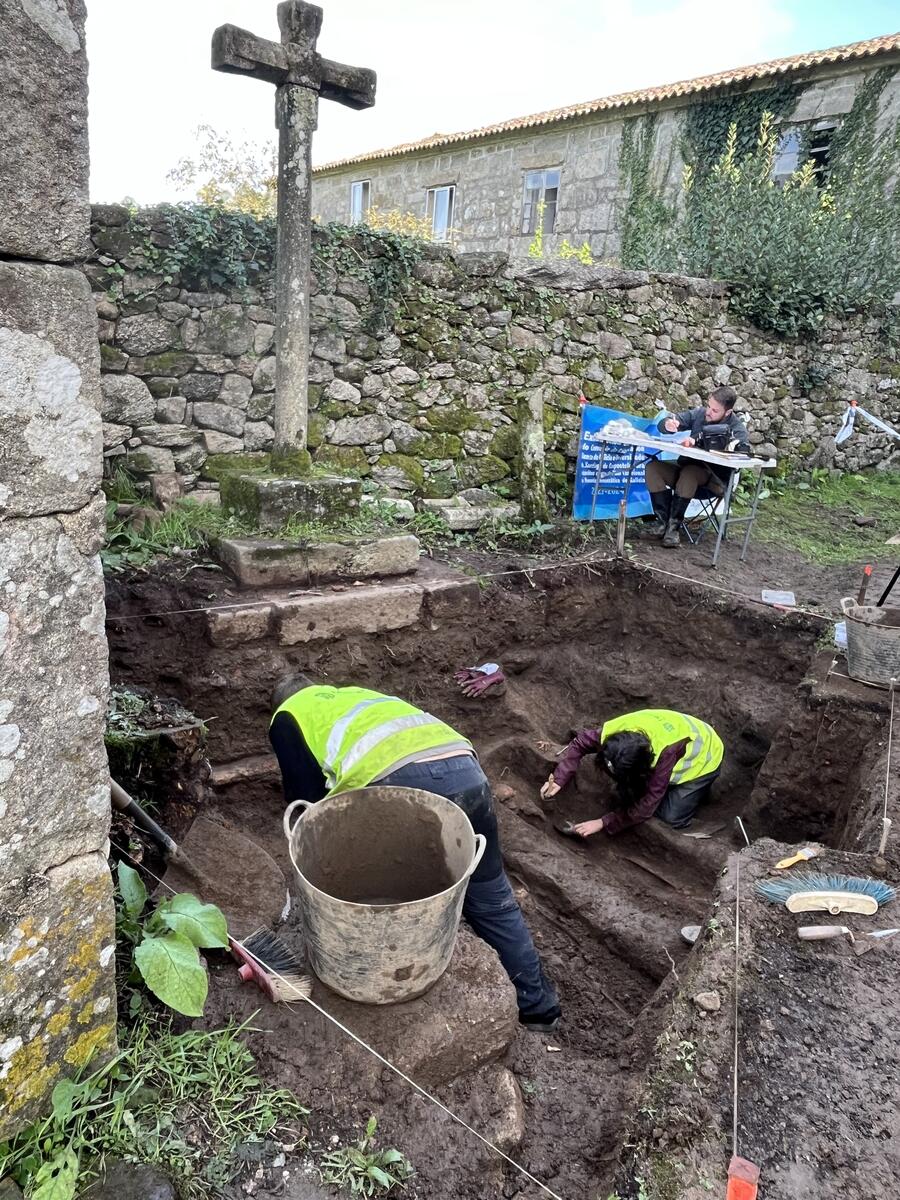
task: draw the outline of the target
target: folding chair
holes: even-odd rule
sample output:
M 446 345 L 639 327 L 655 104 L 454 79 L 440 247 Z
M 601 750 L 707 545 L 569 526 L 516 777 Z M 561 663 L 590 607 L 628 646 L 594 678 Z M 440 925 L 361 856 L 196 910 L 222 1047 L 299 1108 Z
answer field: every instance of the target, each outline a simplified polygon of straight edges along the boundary
M 698 544 L 709 530 L 718 536 L 721 528 L 722 540 L 727 537 L 727 527 L 723 523 L 727 513 L 728 487 L 723 481 L 721 491 L 716 491 L 704 486 L 699 487 L 693 499 L 699 509 L 690 515 L 690 506 L 681 527 L 682 531 L 690 544 Z M 732 493 L 739 487 L 740 471 L 733 471 Z M 692 532 L 690 525 L 700 523 L 696 530 Z

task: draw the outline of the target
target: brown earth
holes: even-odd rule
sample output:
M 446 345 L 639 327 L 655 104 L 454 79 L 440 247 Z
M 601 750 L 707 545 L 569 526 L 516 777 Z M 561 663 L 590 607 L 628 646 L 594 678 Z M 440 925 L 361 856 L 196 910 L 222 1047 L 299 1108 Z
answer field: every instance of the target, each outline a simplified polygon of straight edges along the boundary
M 438 714 L 472 738 L 496 791 L 506 862 L 548 970 L 559 986 L 566 1020 L 552 1039 L 520 1032 L 502 1062 L 513 1070 L 525 1099 L 525 1136 L 514 1158 L 566 1200 L 610 1192 L 630 1119 L 687 952 L 678 930 L 705 921 L 718 874 L 734 845 L 733 817 L 742 813 L 752 834 L 799 840 L 814 836 L 837 840 L 851 825 L 851 801 L 869 785 L 865 756 L 884 725 L 883 706 L 836 694 L 829 653 L 814 672 L 810 666 L 823 623 L 626 566 L 597 563 L 515 573 L 478 592 L 460 593 L 460 610 L 423 627 L 286 649 L 266 640 L 232 648 L 209 645 L 203 616 L 178 610 L 253 598 L 226 585 L 221 574 L 196 568 L 183 580 L 165 572 L 112 582 L 109 599 L 112 676 L 170 694 L 209 721 L 209 751 L 215 765 L 265 753 L 269 690 L 286 668 L 394 692 Z M 536 792 L 572 729 L 594 725 L 610 714 L 648 706 L 677 707 L 711 721 L 722 735 L 729 754 L 712 802 L 697 822 L 712 836 L 696 840 L 653 821 L 619 836 L 576 845 L 554 832 L 554 819 L 599 816 L 608 800 L 606 784 L 587 763 L 552 815 L 541 809 Z M 356 1132 L 371 1112 L 378 1112 L 383 1143 L 399 1146 L 418 1170 L 409 1195 L 430 1199 L 542 1194 L 385 1070 L 375 1083 L 334 1093 L 296 1067 L 297 1055 L 324 1036 L 315 1019 L 269 1010 L 275 1036 L 256 1045 L 263 1078 L 292 1083 L 315 1106 L 314 1131 Z M 280 825 L 283 802 L 276 779 L 263 776 L 220 787 L 208 814 L 254 837 L 291 875 Z M 480 1072 L 437 1087 L 439 1098 L 485 1130 L 501 1118 L 488 1101 L 498 1077 Z M 469 701 L 452 684 L 453 670 L 487 659 L 501 662 L 510 680 L 503 694 Z M 212 988 L 214 1016 L 244 1011 L 225 982 Z M 295 1039 L 291 1069 L 276 1043 Z M 804 1191 L 778 1193 L 799 1200 Z

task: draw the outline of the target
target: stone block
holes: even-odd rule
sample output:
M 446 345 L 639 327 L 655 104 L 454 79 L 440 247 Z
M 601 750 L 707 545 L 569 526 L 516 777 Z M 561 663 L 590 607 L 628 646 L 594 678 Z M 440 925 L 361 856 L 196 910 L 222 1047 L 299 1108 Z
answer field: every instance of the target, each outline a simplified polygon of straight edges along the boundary
M 275 387 L 276 360 L 274 355 L 261 359 L 253 374 L 252 381 L 253 389 L 260 392 L 273 392 Z
M 379 414 L 368 414 L 362 416 L 341 418 L 336 422 L 334 430 L 329 440 L 334 445 L 343 445 L 362 446 L 382 442 L 391 432 L 391 423 L 389 419 Z M 340 382 L 336 380 L 331 386 L 333 387 Z
M 257 606 L 213 611 L 207 613 L 207 631 L 210 642 L 216 646 L 232 646 L 262 639 L 268 635 L 271 625 L 272 605 L 262 604 Z
M 208 401 L 196 401 L 193 406 L 193 420 L 199 427 L 215 430 L 238 438 L 243 432 L 246 419 L 246 415 L 243 411 L 228 404 Z
M 147 476 L 159 473 L 172 473 L 176 467 L 173 451 L 168 448 L 146 445 L 138 449 L 127 452 L 125 463 L 126 469 L 137 475 Z
M 47 1111 L 51 1089 L 62 1078 L 82 1073 L 87 1062 L 98 1068 L 115 1049 L 116 1002 L 112 964 L 115 950 L 115 915 L 110 874 L 103 853 L 81 854 L 47 870 L 9 877 L 5 873 L 0 888 L 0 910 L 5 918 L 0 932 L 0 1141 Z M 59 786 L 43 792 L 35 779 L 32 801 L 38 798 L 47 806 L 56 794 L 70 803 L 77 794 Z M 33 841 L 40 842 L 53 828 L 51 813 L 45 811 L 33 832 Z
M 465 577 L 449 578 L 425 579 L 421 581 L 424 592 L 424 604 L 427 615 L 436 621 L 453 620 L 462 617 L 474 616 L 480 608 L 480 590 L 477 580 Z
M 211 767 L 210 782 L 214 789 L 265 778 L 279 778 L 280 771 L 277 757 L 273 754 L 248 756 L 231 762 L 215 764 Z
M 0 878 L 32 873 L 101 847 L 107 835 L 110 814 L 107 766 L 103 738 L 108 683 L 103 579 L 98 553 L 104 527 L 104 502 L 101 496 L 76 514 L 0 523 L 0 658 L 3 680 L 0 715 Z
M 243 375 L 233 372 L 226 375 L 222 381 L 221 389 L 217 397 L 221 403 L 231 405 L 238 408 L 246 409 L 253 387 L 251 380 Z
M 415 508 L 412 501 L 397 497 L 375 496 L 368 495 L 361 498 L 362 507 L 372 507 L 379 506 L 390 510 L 396 520 L 403 521 L 412 519 L 415 515 Z
M 34 515 L 79 509 L 88 502 L 95 490 L 103 447 L 102 422 L 97 407 L 99 364 L 96 311 L 86 278 L 74 269 L 19 263 L 0 263 L 0 516 Z
M 253 348 L 255 326 L 247 317 L 243 308 L 237 304 L 225 304 L 220 307 L 203 311 L 198 321 L 184 322 L 184 342 L 187 349 L 206 354 L 218 354 L 232 356 L 243 355 Z
M 90 210 L 88 196 L 87 65 L 84 37 L 85 6 L 82 0 L 15 0 L 2 6 L 3 53 L 0 57 L 0 90 L 4 117 L 0 127 L 0 193 L 6 200 L 0 207 L 0 255 L 63 262 L 85 258 L 89 251 Z
M 151 356 L 171 350 L 177 341 L 177 333 L 174 325 L 156 314 L 148 312 L 121 318 L 117 326 L 117 342 L 119 347 L 130 355 Z
M 156 408 L 156 402 L 145 382 L 133 375 L 103 375 L 100 382 L 102 399 L 102 415 L 105 420 L 133 426 L 145 425 L 153 420 Z
M 190 401 L 204 400 L 213 400 L 218 397 L 222 386 L 222 377 L 217 374 L 197 372 L 183 376 L 178 386 L 180 391 Z
M 337 639 L 363 633 L 380 633 L 410 626 L 419 621 L 423 598 L 422 588 L 414 584 L 391 584 L 389 585 L 354 588 L 348 591 L 298 597 L 275 605 L 279 644 L 289 646 L 319 640 Z
M 250 452 L 271 450 L 274 440 L 274 430 L 272 425 L 264 421 L 248 421 L 244 427 L 243 434 L 245 449 Z
M 514 503 L 502 502 L 488 505 L 467 503 L 463 501 L 448 501 L 424 499 L 421 504 L 426 511 L 433 511 L 442 518 L 453 532 L 477 529 L 486 522 L 494 520 L 517 520 L 520 516 L 520 506 Z
M 303 543 L 265 539 L 220 539 L 216 546 L 216 556 L 231 572 L 242 586 L 285 586 L 365 578 L 388 577 L 411 573 L 417 569 L 420 548 L 418 539 L 410 534 L 369 540 L 361 538 L 338 542 Z
M 289 479 L 230 474 L 221 479 L 222 502 L 226 511 L 234 512 L 254 521 L 262 532 L 280 529 L 290 519 L 295 518 L 312 522 L 335 516 L 347 515 L 358 509 L 362 486 L 360 480 L 346 477 L 332 476 L 316 476 Z
M 203 445 L 208 455 L 234 454 L 244 450 L 244 445 L 242 439 L 214 430 L 206 429 L 203 433 Z
M 183 396 L 166 396 L 157 398 L 155 408 L 155 420 L 160 423 L 180 425 L 184 422 L 187 408 L 187 402 Z

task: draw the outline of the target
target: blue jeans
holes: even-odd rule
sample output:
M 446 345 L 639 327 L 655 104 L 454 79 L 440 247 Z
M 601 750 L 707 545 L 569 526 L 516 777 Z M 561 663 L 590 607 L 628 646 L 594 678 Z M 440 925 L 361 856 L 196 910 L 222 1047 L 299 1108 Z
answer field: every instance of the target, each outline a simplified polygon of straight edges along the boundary
M 684 828 L 690 825 L 699 806 L 708 799 L 712 786 L 719 774 L 719 769 L 685 784 L 670 786 L 658 808 L 653 815 L 676 829 Z
M 483 834 L 488 842 L 482 859 L 469 882 L 463 908 L 463 916 L 474 932 L 495 950 L 515 987 L 520 1015 L 542 1014 L 558 1005 L 557 993 L 545 976 L 530 934 L 503 867 L 497 823 L 489 784 L 476 758 L 470 754 L 435 761 L 407 764 L 373 784 L 417 788 L 443 796 L 459 806 L 469 818 L 476 834 Z

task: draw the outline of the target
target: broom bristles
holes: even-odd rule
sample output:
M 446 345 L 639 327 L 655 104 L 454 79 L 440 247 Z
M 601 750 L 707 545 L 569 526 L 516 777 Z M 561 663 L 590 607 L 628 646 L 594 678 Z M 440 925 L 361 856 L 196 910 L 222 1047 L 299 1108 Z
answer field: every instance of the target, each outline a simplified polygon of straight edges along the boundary
M 784 904 L 793 895 L 803 892 L 840 892 L 866 895 L 874 899 L 880 906 L 894 900 L 896 896 L 895 889 L 881 880 L 836 874 L 832 875 L 808 872 L 796 872 L 790 876 L 756 882 L 756 892 L 771 902 Z
M 273 1000 L 277 1002 L 290 1002 L 310 998 L 313 983 L 310 978 L 302 972 L 302 962 L 296 953 L 271 931 L 262 928 L 255 931 L 242 941 L 243 947 L 257 962 L 256 967 L 263 974 Z

